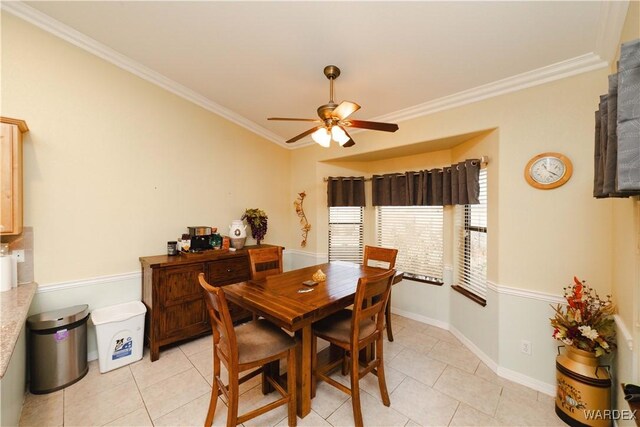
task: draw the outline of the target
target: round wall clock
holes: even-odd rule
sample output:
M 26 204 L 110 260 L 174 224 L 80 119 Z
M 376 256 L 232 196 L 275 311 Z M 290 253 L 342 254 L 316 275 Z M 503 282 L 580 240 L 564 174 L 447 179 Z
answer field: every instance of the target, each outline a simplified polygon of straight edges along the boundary
M 570 160 L 565 156 L 561 154 L 552 152 L 546 152 L 533 157 L 527 164 L 524 171 L 526 181 L 532 186 L 539 189 L 551 189 L 559 187 L 568 181 L 571 177 L 573 168 Z

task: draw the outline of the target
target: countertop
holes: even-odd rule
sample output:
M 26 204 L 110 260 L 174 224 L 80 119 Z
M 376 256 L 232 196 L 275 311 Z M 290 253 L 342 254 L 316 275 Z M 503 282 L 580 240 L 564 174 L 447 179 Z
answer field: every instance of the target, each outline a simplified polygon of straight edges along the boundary
M 17 287 L 5 292 L 0 292 L 0 336 L 2 337 L 0 343 L 0 379 L 3 378 L 9 363 L 19 335 L 26 322 L 27 315 L 37 287 L 37 283 L 34 282 L 26 284 L 22 284 Z

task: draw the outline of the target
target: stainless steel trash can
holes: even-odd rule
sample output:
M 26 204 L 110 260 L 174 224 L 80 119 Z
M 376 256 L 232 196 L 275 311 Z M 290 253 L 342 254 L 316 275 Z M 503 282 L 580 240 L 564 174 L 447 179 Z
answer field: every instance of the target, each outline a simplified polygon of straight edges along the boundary
M 26 321 L 29 329 L 30 369 L 30 391 L 35 394 L 43 394 L 58 390 L 74 383 L 81 379 L 88 372 L 87 357 L 87 328 L 86 324 L 89 316 L 87 304 L 46 312 L 30 316 Z

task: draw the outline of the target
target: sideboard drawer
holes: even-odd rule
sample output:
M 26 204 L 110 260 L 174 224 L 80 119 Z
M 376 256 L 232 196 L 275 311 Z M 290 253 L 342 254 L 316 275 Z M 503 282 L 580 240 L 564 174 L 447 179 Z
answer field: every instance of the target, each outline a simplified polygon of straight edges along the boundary
M 238 258 L 219 260 L 207 263 L 208 277 L 208 282 L 215 286 L 219 286 L 248 280 L 250 276 L 250 270 L 248 257 L 236 257 Z

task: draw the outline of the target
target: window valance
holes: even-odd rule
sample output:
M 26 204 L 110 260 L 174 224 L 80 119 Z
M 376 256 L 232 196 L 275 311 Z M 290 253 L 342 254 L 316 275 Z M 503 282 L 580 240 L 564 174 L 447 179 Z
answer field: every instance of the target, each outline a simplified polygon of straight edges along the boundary
M 327 180 L 327 195 L 328 207 L 365 207 L 364 177 L 329 177 Z
M 470 159 L 441 169 L 422 170 L 417 172 L 411 171 L 403 173 L 376 175 L 372 177 L 373 206 L 434 206 L 479 204 L 479 181 L 480 159 Z

